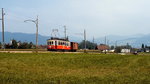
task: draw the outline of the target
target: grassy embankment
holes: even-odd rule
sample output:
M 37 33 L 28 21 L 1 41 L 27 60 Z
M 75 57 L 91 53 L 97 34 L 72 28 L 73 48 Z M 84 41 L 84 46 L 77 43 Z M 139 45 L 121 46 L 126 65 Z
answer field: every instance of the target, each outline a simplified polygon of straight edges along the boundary
M 122 55 L 118 55 L 90 54 L 71 54 L 55 53 L 39 54 L 37 55 L 33 53 L 26 53 L 22 54 L 16 53 L 0 53 L 0 84 L 111 84 L 109 83 L 114 84 L 149 84 L 150 82 L 150 55 L 144 55 L 146 56 L 138 55 L 128 55 L 120 56 Z

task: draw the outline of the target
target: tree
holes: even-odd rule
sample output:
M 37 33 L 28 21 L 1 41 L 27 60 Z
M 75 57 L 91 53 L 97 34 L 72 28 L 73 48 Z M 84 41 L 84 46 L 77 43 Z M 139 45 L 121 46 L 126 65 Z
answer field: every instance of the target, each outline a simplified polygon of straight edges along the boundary
M 31 41 L 29 44 L 29 48 L 32 48 L 33 47 L 33 43 Z
M 118 46 L 115 48 L 115 52 L 118 53 L 120 53 L 122 49 L 132 49 L 131 45 L 127 44 L 127 45 Z
M 2 48 L 2 43 L 0 41 L 0 48 Z
M 131 45 L 130 46 L 128 42 L 127 45 L 124 47 L 127 49 L 131 49 L 132 48 Z
M 13 39 L 12 42 L 11 48 L 13 49 L 17 49 L 18 48 L 17 41 Z
M 120 53 L 122 48 L 120 47 L 122 46 L 117 46 L 115 49 L 116 54 L 117 53 Z
M 13 39 L 12 41 L 11 39 L 11 43 L 5 44 L 5 48 L 8 49 L 30 49 L 34 46 L 35 46 L 32 42 L 28 43 L 29 42 L 24 42 L 18 41 L 17 43 L 17 41 Z M 0 48 L 2 44 L 1 43 L 0 41 Z
M 111 45 L 110 49 L 114 49 L 116 47 L 112 46 Z
M 86 48 L 89 49 L 96 49 L 97 48 L 97 44 L 95 43 L 89 42 L 91 41 L 86 41 Z M 79 43 L 79 49 L 84 49 L 84 39 L 83 41 Z
M 143 50 L 145 47 L 143 43 L 141 47 Z
M 145 48 L 148 48 L 147 44 L 146 46 L 145 44 Z
M 28 43 L 29 42 L 23 42 L 22 44 L 21 42 L 18 48 L 21 49 L 31 49 L 32 45 L 33 45 L 32 42 Z

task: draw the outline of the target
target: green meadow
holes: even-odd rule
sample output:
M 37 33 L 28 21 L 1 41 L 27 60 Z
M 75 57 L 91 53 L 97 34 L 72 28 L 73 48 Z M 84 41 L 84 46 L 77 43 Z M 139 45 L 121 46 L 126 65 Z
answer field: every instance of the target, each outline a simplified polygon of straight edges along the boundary
M 143 55 L 128 55 L 108 54 L 93 54 L 73 53 L 41 53 L 37 54 L 33 53 L 0 53 L 0 84 L 150 84 L 150 56 L 149 54 Z

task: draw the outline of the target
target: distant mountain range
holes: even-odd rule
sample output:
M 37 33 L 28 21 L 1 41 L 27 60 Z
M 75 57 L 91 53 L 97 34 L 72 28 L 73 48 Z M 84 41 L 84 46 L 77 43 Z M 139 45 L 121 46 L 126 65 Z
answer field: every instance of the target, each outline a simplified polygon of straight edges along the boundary
M 36 35 L 35 34 L 21 33 L 17 33 L 5 32 L 5 42 L 8 43 L 13 39 L 14 39 L 18 41 L 25 42 L 31 42 L 35 43 L 35 37 Z M 39 42 L 38 40 L 39 44 L 46 44 L 46 40 L 50 38 L 51 37 L 39 35 L 38 36 Z M 3 40 L 1 39 L 2 37 L 1 31 L 0 33 L 0 42 Z
M 139 48 L 139 46 L 140 48 L 142 44 L 144 44 L 150 46 L 150 34 L 145 35 L 143 34 L 136 34 L 138 35 L 124 36 L 112 35 L 106 36 L 107 42 L 107 44 L 112 45 L 126 45 L 127 43 L 132 46 L 135 47 Z M 95 41 L 97 43 L 104 43 L 105 41 L 104 42 L 105 38 L 106 37 L 99 37 L 101 38 L 96 38 Z
M 150 46 L 150 34 L 145 35 L 143 34 L 139 34 L 135 35 L 129 36 L 124 36 L 112 35 L 106 36 L 107 42 L 107 44 L 112 45 L 126 45 L 127 43 L 133 46 L 134 47 L 141 47 L 141 45 L 142 43 L 146 45 Z M 18 41 L 25 42 L 31 42 L 35 43 L 35 34 L 21 33 L 17 33 L 5 32 L 5 42 L 8 43 L 10 42 L 10 40 L 14 39 Z M 39 35 L 39 44 L 46 44 L 47 39 L 51 38 L 49 37 L 51 36 L 45 36 Z M 71 36 L 69 37 L 70 41 L 80 42 L 84 39 L 83 38 Z M 98 44 L 103 44 L 105 41 L 104 42 L 105 38 L 106 37 L 98 37 L 100 38 L 95 38 L 95 41 L 94 42 Z M 0 43 L 2 39 L 2 34 L 0 31 Z M 89 39 L 89 41 L 92 41 L 92 39 Z
M 35 45 L 36 40 L 35 42 L 36 38 L 35 40 L 36 35 L 35 34 L 23 33 L 19 33 L 17 32 L 13 33 L 9 32 L 5 32 L 5 43 L 9 43 L 12 39 L 14 39 L 18 41 L 25 42 L 33 42 Z M 46 43 L 47 39 L 50 39 L 50 36 L 43 36 L 39 34 L 38 37 L 38 43 L 41 44 L 45 45 L 47 42 Z M 71 41 L 73 41 L 80 42 L 80 38 L 71 36 L 72 37 L 69 37 Z M 0 42 L 2 42 L 2 32 L 0 32 Z

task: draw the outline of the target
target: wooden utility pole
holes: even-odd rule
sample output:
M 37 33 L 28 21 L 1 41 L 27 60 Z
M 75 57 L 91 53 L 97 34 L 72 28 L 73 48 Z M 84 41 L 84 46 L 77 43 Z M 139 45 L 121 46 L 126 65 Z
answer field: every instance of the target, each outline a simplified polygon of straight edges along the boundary
M 84 53 L 86 53 L 86 30 L 84 28 Z
M 64 29 L 65 39 L 67 39 L 66 32 L 66 26 L 64 26 Z
M 95 50 L 95 46 L 94 42 L 95 40 L 93 35 L 93 50 Z
M 106 35 L 105 37 L 105 55 L 106 53 L 107 44 L 106 43 L 107 43 L 106 40 Z
M 2 20 L 2 49 L 5 49 L 5 45 L 4 36 L 4 16 L 5 14 L 3 8 L 2 9 L 2 18 L 0 20 Z
M 36 53 L 38 53 L 38 15 L 37 18 L 35 22 L 36 26 Z

